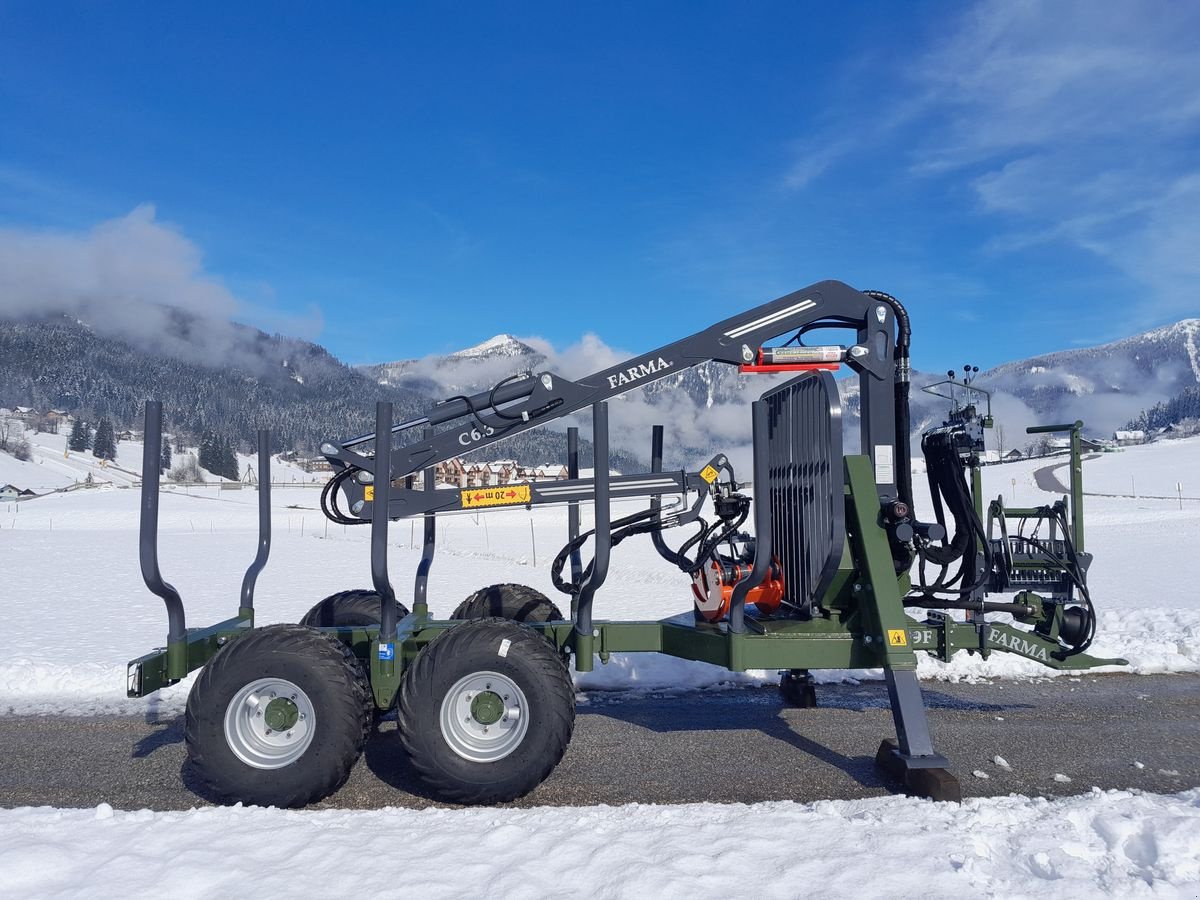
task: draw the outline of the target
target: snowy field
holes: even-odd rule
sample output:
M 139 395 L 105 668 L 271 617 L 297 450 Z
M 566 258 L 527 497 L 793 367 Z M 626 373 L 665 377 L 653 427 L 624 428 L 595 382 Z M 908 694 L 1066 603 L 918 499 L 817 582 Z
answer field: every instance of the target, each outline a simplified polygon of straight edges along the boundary
M 305 874 L 309 894 L 342 894 L 353 890 L 388 891 L 409 865 L 419 868 L 422 897 L 550 895 L 730 897 L 806 894 L 853 897 L 1031 896 L 1051 890 L 1059 897 L 1195 897 L 1200 895 L 1200 789 L 1170 797 L 1112 790 L 1053 800 L 1012 797 L 939 805 L 899 797 L 809 804 L 707 805 L 353 812 L 204 809 L 175 813 L 40 809 L 0 810 L 0 896 L 71 896 L 120 897 L 163 891 L 186 898 L 274 888 L 277 875 L 246 847 L 270 842 L 272 859 L 300 854 L 325 861 Z M 0 596 L 5 624 L 0 635 L 0 713 L 85 714 L 181 710 L 188 682 L 145 702 L 123 699 L 125 662 L 164 642 L 165 616 L 161 602 L 143 589 L 137 563 L 137 490 L 114 483 L 0 507 Z M 1132 672 L 1200 672 L 1200 501 L 1088 497 L 1087 545 L 1096 556 L 1089 581 L 1100 613 L 1095 655 L 1128 657 Z M 169 490 L 162 495 L 161 562 L 165 577 L 180 589 L 194 627 L 234 615 L 242 573 L 254 552 L 257 492 L 213 488 Z M 367 529 L 327 525 L 317 508 L 317 491 L 297 486 L 274 491 L 272 555 L 256 594 L 260 623 L 294 620 L 331 591 L 369 585 Z M 561 602 L 550 583 L 549 566 L 566 535 L 565 509 L 537 509 L 443 518 L 430 598 L 440 616 L 481 585 L 508 581 L 529 583 Z M 689 608 L 688 582 L 657 558 L 645 537 L 618 546 L 608 582 L 596 598 L 597 618 L 655 619 Z M 772 671 L 740 674 L 648 654 L 616 657 L 577 681 L 580 690 L 705 689 L 776 678 Z M 1096 471 L 1113 481 L 1180 479 L 1170 469 L 1200 472 L 1200 440 L 1130 449 L 1087 464 L 1085 481 Z M 986 663 L 963 652 L 948 664 L 923 659 L 919 673 L 926 679 L 1027 678 L 1053 674 L 1030 662 L 998 653 Z M 1023 506 L 1051 501 L 1034 483 L 1033 472 L 1044 460 L 985 468 L 987 492 Z M 391 572 L 402 600 L 410 593 L 421 531 L 397 522 L 391 536 Z M 123 445 L 119 465 L 134 473 L 140 461 L 137 445 Z M 876 672 L 830 673 L 825 678 L 877 678 Z M 371 854 L 387 855 L 387 867 L 360 865 Z M 425 860 L 454 855 L 456 866 L 427 866 Z M 478 863 L 460 853 L 466 844 L 482 851 Z M 781 836 L 819 834 L 818 844 Z
M 142 587 L 137 560 L 138 490 L 115 484 L 0 505 L 0 548 L 5 562 L 0 587 L 6 623 L 0 642 L 0 713 L 143 712 L 148 702 L 181 710 L 189 683 L 167 689 L 150 702 L 123 699 L 125 662 L 164 642 L 165 614 L 161 602 Z M 1086 503 L 1087 549 L 1096 555 L 1089 581 L 1100 615 L 1094 655 L 1127 658 L 1134 673 L 1200 672 L 1200 502 L 1089 496 Z M 193 627 L 234 616 L 242 573 L 255 552 L 256 490 L 224 491 L 215 486 L 166 490 L 161 499 L 161 566 L 165 577 L 181 591 Z M 566 538 L 566 509 L 542 508 L 440 518 L 439 549 L 431 575 L 430 598 L 435 615 L 447 616 L 462 599 L 484 584 L 526 582 L 566 605 L 550 584 L 550 563 Z M 317 600 L 333 591 L 370 585 L 368 529 L 326 524 L 315 489 L 297 486 L 274 489 L 273 553 L 257 589 L 259 624 L 298 620 Z M 609 579 L 596 598 L 596 618 L 653 619 L 684 611 L 690 606 L 688 581 L 657 557 L 647 537 L 637 537 L 616 548 Z M 733 674 L 711 666 L 646 653 L 615 657 L 578 681 L 581 689 L 701 688 L 775 678 L 772 672 Z M 1200 438 L 1136 448 L 1086 463 L 1086 484 L 1094 466 L 1105 466 L 1106 477 L 1153 479 L 1168 451 L 1174 468 L 1200 472 Z M 1013 655 L 995 654 L 986 662 L 961 651 L 949 664 L 923 657 L 920 672 L 924 678 L 1044 677 L 1052 671 Z M 1039 459 L 984 469 L 987 493 L 1023 506 L 1055 499 L 1035 487 L 1033 471 L 1047 462 Z M 401 521 L 392 529 L 391 572 L 400 599 L 408 598 L 419 550 L 420 526 Z M 871 672 L 829 673 L 824 678 L 871 677 Z M 131 472 L 135 463 L 123 455 L 119 462 Z M 918 494 L 918 512 L 930 509 Z

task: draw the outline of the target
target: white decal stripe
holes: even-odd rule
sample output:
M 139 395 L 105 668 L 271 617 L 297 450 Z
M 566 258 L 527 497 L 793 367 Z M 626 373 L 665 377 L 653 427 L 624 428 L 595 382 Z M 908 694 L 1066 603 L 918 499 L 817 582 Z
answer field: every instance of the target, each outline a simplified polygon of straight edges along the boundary
M 814 307 L 816 303 L 810 300 L 805 300 L 790 307 L 741 326 L 725 333 L 725 336 L 734 338 L 793 314 Z
M 673 488 L 679 490 L 684 490 L 674 479 L 659 479 L 655 480 L 642 480 L 612 484 L 610 489 L 614 491 L 650 488 Z M 586 492 L 594 489 L 590 486 L 554 486 L 550 487 L 536 487 L 539 494 L 546 495 Z

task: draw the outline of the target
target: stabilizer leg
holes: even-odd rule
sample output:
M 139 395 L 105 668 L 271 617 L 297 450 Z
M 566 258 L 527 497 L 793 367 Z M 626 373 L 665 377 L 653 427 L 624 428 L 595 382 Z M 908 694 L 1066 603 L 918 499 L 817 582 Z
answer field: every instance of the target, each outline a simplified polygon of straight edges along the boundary
M 887 668 L 885 674 L 898 739 L 884 739 L 876 755 L 876 765 L 889 777 L 904 784 L 907 793 L 939 801 L 962 802 L 961 787 L 957 779 L 947 770 L 948 760 L 934 750 L 918 681 L 914 670 L 898 670 Z
M 876 756 L 876 763 L 888 776 L 903 783 L 908 793 L 936 800 L 961 801 L 961 789 L 957 780 L 947 771 L 948 761 L 933 749 L 922 696 L 916 676 L 916 657 L 909 642 L 908 623 L 886 535 L 879 523 L 879 501 L 870 459 L 862 456 L 846 456 L 844 461 L 846 480 L 851 492 L 847 500 L 848 534 L 863 583 L 854 587 L 863 598 L 860 602 L 867 634 L 863 638 L 879 648 L 880 661 L 884 668 L 898 740 L 884 740 Z
M 798 708 L 814 708 L 818 706 L 815 688 L 815 682 L 808 670 L 804 669 L 793 669 L 781 673 L 779 687 L 781 695 L 785 703 Z

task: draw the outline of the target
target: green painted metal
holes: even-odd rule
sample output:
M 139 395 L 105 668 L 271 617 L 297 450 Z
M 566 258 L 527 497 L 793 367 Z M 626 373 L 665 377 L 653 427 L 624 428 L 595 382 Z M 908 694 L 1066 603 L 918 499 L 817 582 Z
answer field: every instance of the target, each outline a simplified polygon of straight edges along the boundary
M 299 719 L 299 711 L 297 705 L 292 700 L 282 697 L 276 697 L 268 703 L 264 712 L 264 720 L 267 726 L 275 731 L 285 731 L 293 727 Z
M 159 648 L 128 663 L 127 695 L 131 697 L 141 697 L 179 681 L 190 672 L 203 666 L 230 640 L 249 630 L 250 620 L 239 616 L 205 628 L 188 629 L 185 640 L 173 643 L 164 648 Z
M 1125 660 L 1098 658 L 1083 654 L 1057 659 L 1061 608 L 1054 607 L 1048 619 L 1040 596 L 1024 591 L 1015 600 L 1031 608 L 1025 622 L 1037 626 L 1035 631 L 1008 625 L 957 622 L 937 612 L 920 622 L 904 612 L 903 598 L 910 588 L 908 574 L 896 575 L 880 513 L 870 457 L 849 456 L 844 459 L 847 533 L 847 552 L 823 603 L 830 617 L 807 620 L 755 619 L 749 631 L 732 635 L 724 623 L 697 622 L 692 610 L 660 621 L 595 622 L 591 634 L 577 634 L 571 621 L 527 623 L 563 651 L 573 653 L 576 672 L 592 671 L 595 655 L 606 663 L 612 653 L 659 652 L 679 658 L 706 662 L 735 671 L 773 669 L 915 668 L 918 650 L 947 661 L 960 649 L 986 656 L 993 652 L 1013 653 L 1058 670 L 1083 670 L 1105 665 L 1123 665 Z M 430 619 L 422 609 L 402 619 L 391 642 L 382 641 L 377 629 L 361 626 L 321 629 L 349 646 L 367 669 L 376 707 L 388 710 L 394 703 L 404 671 L 426 645 L 460 622 Z M 154 651 L 130 663 L 129 696 L 141 697 L 174 683 L 207 663 L 226 643 L 253 627 L 254 609 L 242 607 L 237 617 L 203 629 L 189 629 L 186 640 Z M 1081 486 L 1076 449 L 1079 422 L 1074 426 L 1049 426 L 1045 430 L 1073 430 L 1073 525 L 1077 539 L 1082 536 Z M 976 500 L 981 497 L 977 467 L 971 476 Z M 1036 510 L 1008 509 L 1008 515 L 1034 514 Z
M 504 712 L 504 703 L 500 696 L 491 691 L 480 691 L 471 702 L 471 714 L 475 721 L 484 725 L 490 725 L 500 720 Z
M 886 532 L 880 521 L 881 513 L 875 487 L 872 463 L 868 456 L 845 456 L 844 461 L 845 476 L 850 489 L 846 520 L 849 539 L 863 576 L 853 586 L 862 597 L 859 603 L 868 631 L 861 638 L 865 644 L 878 646 L 882 664 L 894 669 L 916 669 L 916 659 L 907 637 L 907 619 Z

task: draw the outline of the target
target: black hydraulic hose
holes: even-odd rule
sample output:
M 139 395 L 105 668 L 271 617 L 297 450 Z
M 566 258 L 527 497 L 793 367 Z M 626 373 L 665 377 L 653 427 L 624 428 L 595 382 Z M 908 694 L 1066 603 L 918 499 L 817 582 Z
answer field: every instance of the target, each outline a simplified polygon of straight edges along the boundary
M 952 600 L 923 596 L 904 597 L 904 605 L 908 607 L 935 609 L 962 609 L 976 611 L 991 612 L 1000 612 L 1009 613 L 1020 619 L 1031 613 L 1029 607 L 1018 603 L 1012 603 L 985 601 L 981 603 L 976 601 Z

